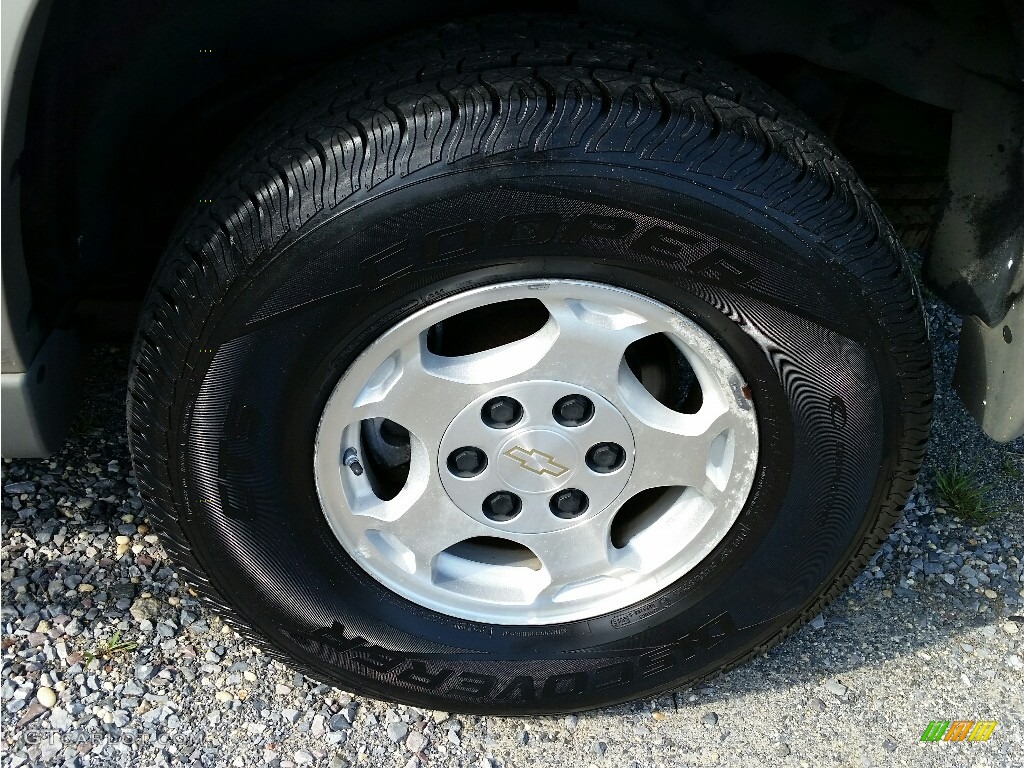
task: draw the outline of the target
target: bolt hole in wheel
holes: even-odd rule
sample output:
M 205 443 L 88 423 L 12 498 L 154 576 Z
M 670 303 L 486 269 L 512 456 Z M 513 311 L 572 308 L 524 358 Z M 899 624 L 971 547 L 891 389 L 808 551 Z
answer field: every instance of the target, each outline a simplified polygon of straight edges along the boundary
M 710 335 L 688 317 L 641 294 L 597 283 L 551 279 L 498 284 L 461 293 L 433 304 L 387 330 L 352 363 L 330 396 L 317 433 L 315 473 L 323 510 L 340 543 L 359 565 L 384 585 L 417 604 L 459 618 L 504 624 L 548 624 L 596 616 L 648 597 L 698 565 L 730 531 L 749 495 L 759 456 L 756 414 L 736 365 Z M 342 459 L 347 450 L 365 458 L 365 475 L 348 472 Z

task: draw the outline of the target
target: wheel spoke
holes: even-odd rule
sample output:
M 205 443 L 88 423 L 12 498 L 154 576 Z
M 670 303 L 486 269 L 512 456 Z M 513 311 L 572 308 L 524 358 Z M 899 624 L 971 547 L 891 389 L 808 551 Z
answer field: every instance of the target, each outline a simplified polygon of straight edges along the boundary
M 631 422 L 636 449 L 636 463 L 622 498 L 627 498 L 639 491 L 654 487 L 683 486 L 696 488 L 709 497 L 717 496 L 728 477 L 728 471 L 715 471 L 722 462 L 712 452 L 717 440 L 731 438 L 734 445 L 756 450 L 749 419 L 744 418 L 738 407 L 729 403 L 725 398 L 708 393 L 700 410 L 692 415 L 676 412 L 656 401 L 624 364 L 620 369 L 618 385 L 632 417 Z
M 598 518 L 581 525 L 553 532 L 525 537 L 521 540 L 537 555 L 550 577 L 551 582 L 539 596 L 539 600 L 557 600 L 559 593 L 569 586 L 592 580 L 595 575 L 613 578 L 617 569 L 611 563 L 612 554 L 607 519 Z
M 523 373 L 531 368 L 545 356 L 556 334 L 554 328 L 546 328 L 524 339 L 469 355 L 446 357 L 429 352 L 423 333 L 386 359 L 355 398 L 355 410 L 360 418 L 384 417 L 396 422 L 415 434 L 430 447 L 436 447 L 437 439 L 455 416 L 468 404 L 495 384 Z
M 436 447 L 437 440 L 453 417 L 482 391 L 477 383 L 449 375 L 451 367 L 443 363 L 449 359 L 430 354 L 420 336 L 415 341 L 408 344 L 383 361 L 368 383 L 355 395 L 354 416 L 360 419 L 383 417 L 399 424 L 417 436 L 430 448 Z
M 414 499 L 401 501 L 401 514 L 390 520 L 368 515 L 358 516 L 361 527 L 359 553 L 367 558 L 386 557 L 410 573 L 428 574 L 434 558 L 446 549 L 468 538 L 493 534 L 492 530 L 464 514 L 449 498 L 437 480 L 430 482 L 425 490 Z
M 651 574 L 679 553 L 680 543 L 685 542 L 692 544 L 715 513 L 716 502 L 689 488 L 684 490 L 678 488 L 654 501 L 649 512 L 652 525 L 633 530 L 621 549 L 616 550 L 615 564 L 642 574 Z
M 629 345 L 653 332 L 639 315 L 607 305 L 560 298 L 542 298 L 550 316 L 548 324 L 537 335 L 547 330 L 548 345 L 545 353 L 530 370 L 531 378 L 570 381 L 593 389 L 603 394 L 614 391 L 623 354 Z
M 663 428 L 642 422 L 633 425 L 637 458 L 627 488 L 636 491 L 657 487 L 672 486 L 684 486 L 702 489 L 707 477 L 707 468 L 709 448 L 712 441 L 734 422 L 729 413 L 725 412 L 712 419 L 705 430 L 698 425 L 694 426 L 695 435 L 669 427 Z

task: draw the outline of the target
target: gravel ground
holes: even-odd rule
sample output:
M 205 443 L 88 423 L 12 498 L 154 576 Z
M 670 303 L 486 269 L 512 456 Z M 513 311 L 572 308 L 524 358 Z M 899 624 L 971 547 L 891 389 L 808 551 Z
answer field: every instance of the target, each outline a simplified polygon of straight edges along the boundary
M 126 348 L 104 346 L 93 348 L 83 414 L 61 452 L 50 460 L 4 461 L 2 516 L 2 765 L 139 766 L 464 766 L 499 768 L 530 765 L 635 767 L 696 765 L 849 766 L 1024 766 L 1024 583 L 1024 441 L 1001 447 L 985 439 L 950 389 L 959 317 L 932 297 L 927 301 L 938 376 L 936 425 L 927 465 L 900 521 L 870 567 L 831 607 L 781 646 L 725 676 L 662 698 L 564 717 L 522 718 L 475 717 L 409 709 L 320 685 L 275 662 L 241 639 L 194 599 L 171 565 L 145 518 L 132 475 L 124 427 Z M 992 488 L 991 497 L 1002 514 L 988 525 L 972 526 L 942 508 L 933 489 L 935 473 L 958 459 Z M 930 720 L 995 719 L 999 725 L 985 743 L 920 743 L 919 736 Z

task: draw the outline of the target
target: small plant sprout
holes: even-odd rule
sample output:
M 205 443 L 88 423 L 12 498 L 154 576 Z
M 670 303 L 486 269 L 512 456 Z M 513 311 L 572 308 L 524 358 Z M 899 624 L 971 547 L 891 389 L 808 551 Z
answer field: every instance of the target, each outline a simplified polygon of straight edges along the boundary
M 137 648 L 137 642 L 126 640 L 122 640 L 119 631 L 115 631 L 113 635 L 105 641 L 101 641 L 93 650 L 85 653 L 83 658 L 85 667 L 87 667 L 95 660 L 109 660 L 115 655 L 129 652 Z
M 977 524 L 988 522 L 998 515 L 998 511 L 991 507 L 988 497 L 993 488 L 992 484 L 980 484 L 974 475 L 974 468 L 964 469 L 957 460 L 951 466 L 936 473 L 936 485 L 939 496 L 949 510 L 966 521 Z
M 1009 452 L 1002 457 L 1000 468 L 1004 475 L 1012 480 L 1019 481 L 1024 480 L 1024 454 Z

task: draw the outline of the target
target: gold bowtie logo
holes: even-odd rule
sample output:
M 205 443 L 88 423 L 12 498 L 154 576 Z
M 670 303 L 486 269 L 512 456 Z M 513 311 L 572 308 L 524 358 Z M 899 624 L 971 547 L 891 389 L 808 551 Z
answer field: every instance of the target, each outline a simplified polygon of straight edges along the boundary
M 557 478 L 570 471 L 569 468 L 557 462 L 553 456 L 537 449 L 527 449 L 517 445 L 510 448 L 502 454 L 518 462 L 522 468 L 538 475 L 548 474 Z

